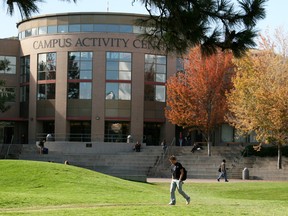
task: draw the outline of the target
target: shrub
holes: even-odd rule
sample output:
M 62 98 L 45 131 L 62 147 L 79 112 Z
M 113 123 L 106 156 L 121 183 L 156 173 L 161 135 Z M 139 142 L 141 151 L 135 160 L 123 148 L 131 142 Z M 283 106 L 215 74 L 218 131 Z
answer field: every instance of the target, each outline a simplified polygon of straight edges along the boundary
M 276 145 L 270 146 L 262 146 L 260 151 L 258 151 L 254 150 L 253 145 L 249 145 L 245 147 L 245 148 L 242 152 L 243 157 L 255 156 L 262 157 L 273 157 L 278 156 L 278 147 Z M 282 156 L 288 157 L 288 146 L 283 146 L 282 149 Z

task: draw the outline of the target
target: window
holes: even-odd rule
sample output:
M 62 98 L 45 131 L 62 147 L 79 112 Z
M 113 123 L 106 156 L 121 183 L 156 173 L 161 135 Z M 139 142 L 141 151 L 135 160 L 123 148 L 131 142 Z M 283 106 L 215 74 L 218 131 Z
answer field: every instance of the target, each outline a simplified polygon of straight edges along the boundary
M 68 61 L 68 79 L 92 79 L 92 77 L 93 53 L 91 52 L 69 52 Z
M 47 32 L 48 34 L 52 34 L 57 33 L 57 26 L 48 26 L 47 28 Z
M 32 28 L 32 36 L 34 36 L 38 35 L 38 29 L 36 28 Z
M 1 86 L 0 89 L 0 99 L 1 101 L 10 102 L 15 102 L 16 95 L 16 91 L 14 87 L 5 87 Z
M 121 100 L 131 100 L 131 64 L 132 66 L 131 61 L 132 57 L 131 53 L 113 52 L 107 52 L 106 55 L 106 82 L 106 96 L 106 100 L 112 100 L 110 99 Z
M 90 142 L 91 140 L 91 122 L 89 121 L 71 121 L 70 124 L 70 140 L 68 141 L 73 141 Z
M 37 99 L 40 100 L 55 99 L 55 89 L 56 69 L 56 53 L 41 53 L 43 54 L 38 54 L 38 86 Z M 46 83 L 49 79 L 49 84 L 48 82 Z
M 93 32 L 93 24 L 82 24 L 81 27 L 81 32 Z
M 68 32 L 68 25 L 58 25 L 58 29 L 57 32 L 59 33 L 63 33 Z
M 23 86 L 21 86 L 20 89 L 20 102 L 25 102 L 29 101 L 29 86 L 27 85 Z
M 30 29 L 26 30 L 25 31 L 25 37 L 30 37 L 32 34 L 32 30 Z
M 166 81 L 166 56 L 163 56 L 146 54 L 145 57 L 145 81 L 164 82 Z
M 68 98 L 71 99 L 91 99 L 92 83 L 90 82 L 79 82 L 75 83 L 69 83 L 68 86 Z
M 51 84 L 38 84 L 38 92 L 37 99 L 40 100 L 55 99 L 55 83 Z
M 181 58 L 177 58 L 176 61 L 176 70 L 177 72 L 181 72 L 184 71 L 184 60 Z
M 145 84 L 144 88 L 145 96 L 144 94 L 145 101 L 152 101 L 165 102 L 166 89 L 164 85 L 153 85 Z
M 16 74 L 16 57 L 12 56 L 0 56 L 0 74 Z
M 47 34 L 47 26 L 41 26 L 43 27 L 39 27 L 38 30 L 38 34 L 41 35 Z
M 221 130 L 221 140 L 224 142 L 233 142 L 234 134 L 233 127 L 231 127 L 231 126 L 227 124 L 223 124 Z
M 110 52 L 107 52 L 106 55 L 106 80 L 131 80 L 131 53 Z
M 165 102 L 166 88 L 165 90 L 166 74 L 166 56 L 147 54 L 145 56 L 145 85 L 144 89 L 145 93 L 145 100 L 148 101 L 152 101 Z
M 80 32 L 80 24 L 71 24 L 70 26 L 69 24 L 68 31 L 71 32 Z
M 68 80 L 70 80 L 68 84 L 68 89 L 67 93 L 68 95 L 68 99 L 90 99 L 92 98 L 91 94 L 92 90 L 92 84 L 93 56 L 93 52 L 69 52 L 68 55 Z M 85 80 L 84 82 L 82 81 Z
M 106 100 L 131 100 L 131 84 L 129 83 L 106 83 Z
M 130 134 L 130 123 L 128 122 L 112 122 L 106 121 L 105 124 L 105 142 L 126 142 L 128 134 Z
M 30 56 L 24 56 L 26 57 L 21 57 L 20 60 L 20 82 L 23 83 L 29 82 L 30 78 Z
M 43 54 L 39 54 L 38 57 L 38 80 L 55 80 L 56 78 L 56 53 L 45 53 Z

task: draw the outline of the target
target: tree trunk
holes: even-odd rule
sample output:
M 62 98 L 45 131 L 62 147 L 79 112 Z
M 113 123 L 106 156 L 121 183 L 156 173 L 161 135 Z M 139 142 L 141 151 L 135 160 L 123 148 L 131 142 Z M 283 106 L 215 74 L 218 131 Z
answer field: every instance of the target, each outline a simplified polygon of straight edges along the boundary
M 282 169 L 282 151 L 281 147 L 282 147 L 279 143 L 278 146 L 278 156 L 277 167 L 278 169 Z
M 207 142 L 207 146 L 208 156 L 211 156 L 211 147 L 210 136 L 208 136 Z

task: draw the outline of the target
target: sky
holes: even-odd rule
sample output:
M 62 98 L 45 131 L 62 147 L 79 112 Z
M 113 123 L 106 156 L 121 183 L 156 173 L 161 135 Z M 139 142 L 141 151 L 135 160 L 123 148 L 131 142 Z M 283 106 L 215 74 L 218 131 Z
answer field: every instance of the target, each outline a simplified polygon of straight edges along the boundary
M 39 15 L 61 13 L 72 12 L 119 12 L 132 13 L 147 14 L 147 12 L 142 4 L 140 0 L 138 0 L 132 5 L 132 0 L 77 0 L 77 4 L 64 2 L 59 0 L 46 0 L 46 3 L 39 4 L 40 13 L 35 15 L 35 16 Z M 258 22 L 257 29 L 261 32 L 265 32 L 268 28 L 270 32 L 277 28 L 281 27 L 287 31 L 288 29 L 288 0 L 269 0 L 266 4 L 266 18 Z M 20 15 L 16 8 L 15 13 L 12 17 L 6 13 L 7 9 L 5 4 L 6 0 L 3 0 L 0 9 L 0 38 L 5 38 L 19 35 L 15 24 L 22 20 Z

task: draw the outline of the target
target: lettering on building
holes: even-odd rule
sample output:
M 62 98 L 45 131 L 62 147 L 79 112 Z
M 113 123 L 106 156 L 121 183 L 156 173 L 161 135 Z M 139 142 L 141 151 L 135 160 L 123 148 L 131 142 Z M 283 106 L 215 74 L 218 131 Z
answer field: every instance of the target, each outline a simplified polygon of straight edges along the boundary
M 139 39 L 132 40 L 123 38 L 99 38 L 88 37 L 84 38 L 79 38 L 75 40 L 71 38 L 54 39 L 46 40 L 38 40 L 33 42 L 33 48 L 37 50 L 40 49 L 59 48 L 80 47 L 109 47 L 122 48 L 126 48 L 147 49 L 151 49 L 151 44 L 147 41 Z

